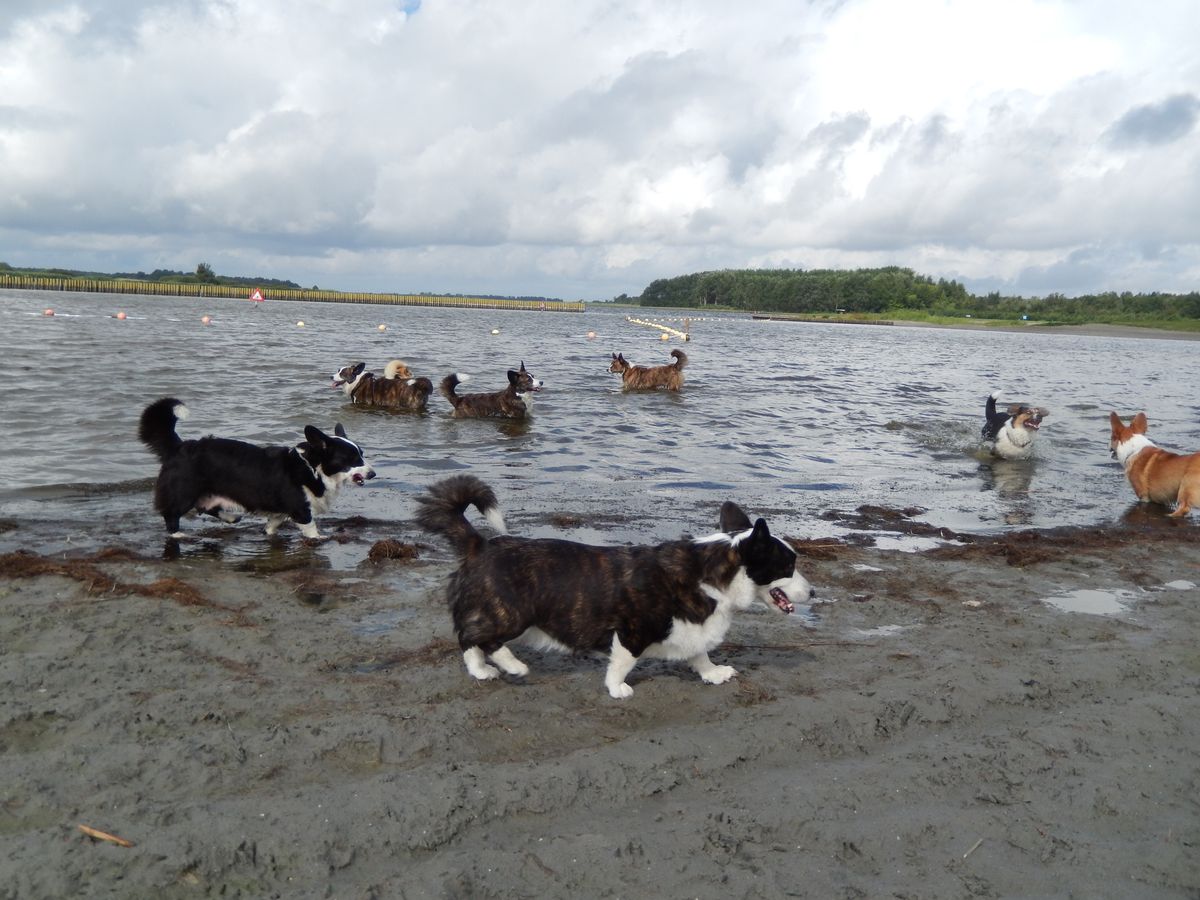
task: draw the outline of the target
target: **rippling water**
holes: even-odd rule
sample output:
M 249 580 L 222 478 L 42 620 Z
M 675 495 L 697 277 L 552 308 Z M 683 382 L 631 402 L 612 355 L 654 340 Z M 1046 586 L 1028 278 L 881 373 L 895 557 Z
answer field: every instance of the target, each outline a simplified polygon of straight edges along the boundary
M 136 440 L 137 418 L 148 401 L 170 394 L 185 400 L 193 414 L 178 429 L 185 438 L 211 433 L 269 443 L 295 443 L 305 423 L 329 429 L 338 420 L 362 446 L 381 477 L 340 497 L 332 517 L 366 516 L 411 541 L 412 495 L 448 472 L 473 471 L 496 487 L 516 531 L 602 541 L 659 540 L 712 530 L 720 501 L 732 498 L 794 537 L 816 537 L 836 531 L 823 514 L 867 504 L 924 508 L 923 521 L 970 532 L 1113 521 L 1129 510 L 1133 495 L 1107 449 L 1107 411 L 1148 411 L 1153 439 L 1172 449 L 1199 449 L 1200 344 L 1184 341 L 789 323 L 720 315 L 693 322 L 685 392 L 625 395 L 605 369 L 612 350 L 640 364 L 659 364 L 676 344 L 625 320 L 624 311 L 591 309 L 583 315 L 71 294 L 4 292 L 0 297 L 5 439 L 0 448 L 0 503 L 8 519 L 51 523 L 39 533 L 50 548 L 162 541 L 149 493 L 157 462 Z M 416 374 L 472 373 L 472 391 L 502 388 L 506 370 L 522 362 L 546 383 L 529 423 L 452 420 L 436 392 L 424 416 L 350 408 L 329 385 L 332 370 L 360 359 L 379 372 L 390 358 L 404 358 Z M 1051 409 L 1033 460 L 988 462 L 977 448 L 983 401 L 997 387 L 1005 400 L 1026 400 Z M 19 528 L 0 536 L 0 544 L 19 545 L 29 532 Z M 237 534 L 258 534 L 260 521 L 238 525 Z M 579 518 L 551 524 L 552 512 Z

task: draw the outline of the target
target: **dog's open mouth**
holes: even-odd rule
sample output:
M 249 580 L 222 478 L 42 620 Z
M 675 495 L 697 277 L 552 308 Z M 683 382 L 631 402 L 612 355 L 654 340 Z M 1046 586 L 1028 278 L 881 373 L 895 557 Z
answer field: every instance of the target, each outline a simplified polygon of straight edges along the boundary
M 359 473 L 354 473 L 352 476 L 352 480 L 354 484 L 359 485 L 363 485 L 365 482 L 364 476 Z
M 769 593 L 773 602 L 782 612 L 790 614 L 794 611 L 794 607 L 783 590 L 779 588 L 772 588 Z

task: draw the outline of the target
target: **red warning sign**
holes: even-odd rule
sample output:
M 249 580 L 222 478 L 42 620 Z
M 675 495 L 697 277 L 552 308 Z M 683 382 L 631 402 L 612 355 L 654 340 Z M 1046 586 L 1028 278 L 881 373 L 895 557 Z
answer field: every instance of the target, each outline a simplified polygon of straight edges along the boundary
M 264 298 L 260 290 L 255 288 L 251 293 L 249 299 L 256 302 L 263 302 Z

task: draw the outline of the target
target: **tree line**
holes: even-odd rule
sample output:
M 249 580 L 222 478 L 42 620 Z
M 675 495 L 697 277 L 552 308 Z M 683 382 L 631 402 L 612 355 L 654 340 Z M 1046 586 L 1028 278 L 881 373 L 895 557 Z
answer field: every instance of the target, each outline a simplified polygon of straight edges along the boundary
M 758 312 L 817 313 L 863 313 L 882 314 L 912 311 L 933 316 L 1072 322 L 1163 320 L 1200 317 L 1200 291 L 1185 294 L 1110 292 L 1069 298 L 1059 293 L 1040 298 L 1004 296 L 997 292 L 981 295 L 970 294 L 958 281 L 931 278 L 901 267 L 845 270 L 753 269 L 694 273 L 650 282 L 639 298 L 617 297 L 618 302 L 639 302 L 641 306 L 694 308 L 715 307 Z

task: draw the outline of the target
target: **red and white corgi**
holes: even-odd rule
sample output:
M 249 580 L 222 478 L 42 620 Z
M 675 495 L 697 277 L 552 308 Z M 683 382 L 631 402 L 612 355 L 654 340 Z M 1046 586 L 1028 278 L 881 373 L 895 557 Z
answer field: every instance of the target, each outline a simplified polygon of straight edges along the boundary
M 1119 416 L 1113 411 L 1110 415 L 1111 433 L 1110 448 L 1112 455 L 1122 463 L 1131 485 L 1139 501 L 1175 505 L 1171 517 L 1182 517 L 1188 514 L 1193 503 L 1200 503 L 1200 452 L 1184 455 L 1161 449 L 1146 436 L 1148 421 L 1144 413 L 1139 412 L 1128 425 L 1123 424 Z

